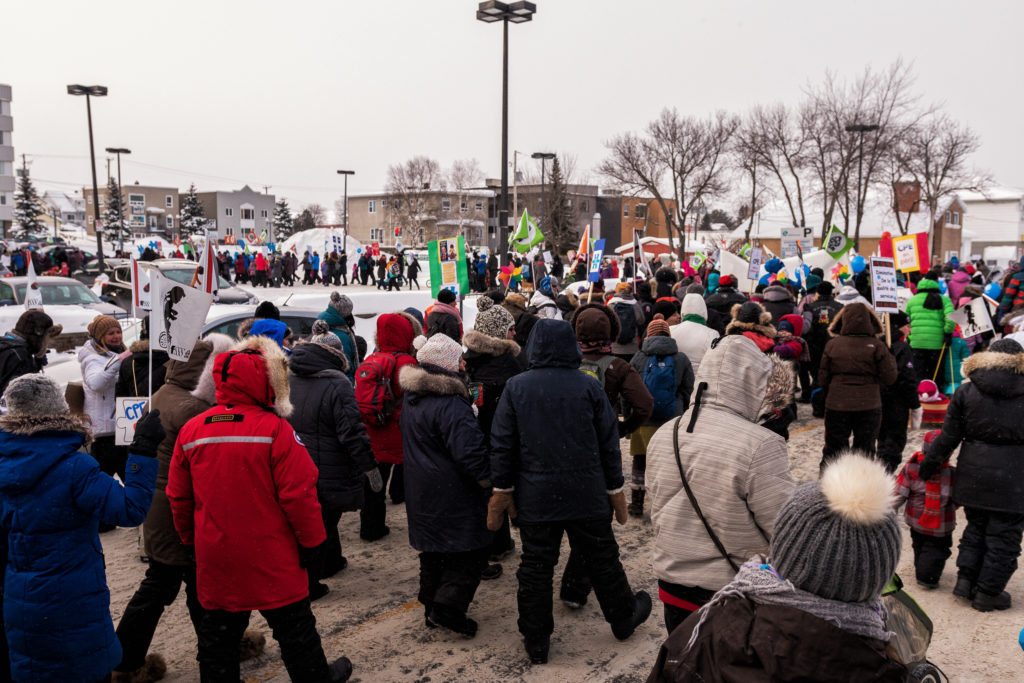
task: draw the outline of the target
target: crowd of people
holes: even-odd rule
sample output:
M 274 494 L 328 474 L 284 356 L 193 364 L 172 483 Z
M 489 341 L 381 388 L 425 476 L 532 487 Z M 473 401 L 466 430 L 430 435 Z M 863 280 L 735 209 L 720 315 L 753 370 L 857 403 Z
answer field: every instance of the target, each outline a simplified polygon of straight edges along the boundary
M 900 508 L 910 529 L 917 586 L 936 590 L 951 552 L 956 506 L 965 509 L 953 593 L 980 611 L 1007 610 L 1024 528 L 1024 432 L 1016 409 L 1024 394 L 1024 351 L 1013 328 L 1024 307 L 1024 264 L 1007 279 L 995 331 L 961 339 L 952 306 L 983 295 L 986 284 L 978 266 L 953 264 L 910 277 L 908 311 L 882 319 L 875 311 L 863 271 L 833 284 L 820 269 L 793 281 L 777 276 L 746 295 L 731 275 L 655 262 L 651 279 L 628 277 L 609 292 L 599 281 L 583 296 L 564 286 L 553 267 L 519 291 L 493 285 L 487 259 L 474 256 L 484 286 L 469 330 L 449 290 L 423 311 L 411 308 L 378 316 L 373 341 L 355 334 L 353 300 L 335 290 L 307 338 L 290 333 L 273 304 L 263 302 L 235 339 L 213 334 L 197 342 L 186 363 L 148 352 L 145 340 L 126 349 L 117 320 L 98 315 L 79 354 L 83 377 L 80 401 L 39 372 L 49 342 L 62 332 L 43 311 L 28 311 L 0 344 L 0 385 L 7 411 L 0 419 L 0 514 L 7 542 L 3 615 L 9 655 L 0 665 L 12 680 L 156 680 L 167 667 L 150 646 L 164 609 L 184 589 L 203 681 L 238 681 L 240 661 L 261 651 L 266 638 L 247 628 L 252 610 L 264 615 L 294 681 L 345 681 L 353 663 L 324 651 L 310 604 L 331 591 L 325 581 L 348 567 L 338 530 L 341 516 L 358 512 L 360 542 L 373 544 L 388 535 L 386 498 L 406 506 L 409 545 L 418 553 L 423 626 L 471 639 L 483 628 L 471 615 L 480 583 L 499 577 L 518 547 L 518 627 L 527 659 L 540 666 L 553 655 L 555 571 L 564 537 L 570 552 L 557 588 L 559 601 L 574 611 L 594 594 L 614 638 L 626 640 L 652 615 L 653 596 L 633 585 L 622 564 L 613 524 L 651 515 L 651 555 L 667 638 L 649 680 L 905 680 L 911 662 L 894 659 L 881 594 L 895 572 L 901 548 Z M 142 523 L 147 572 L 115 629 L 97 534 Z M 819 480 L 797 486 L 791 476 L 787 440 L 800 403 L 825 422 Z M 153 393 L 130 447 L 114 445 L 114 400 Z M 925 421 L 935 427 L 919 452 L 904 454 L 909 430 Z M 620 448 L 627 438 L 632 467 L 625 472 Z M 315 275 L 312 257 L 297 264 Z

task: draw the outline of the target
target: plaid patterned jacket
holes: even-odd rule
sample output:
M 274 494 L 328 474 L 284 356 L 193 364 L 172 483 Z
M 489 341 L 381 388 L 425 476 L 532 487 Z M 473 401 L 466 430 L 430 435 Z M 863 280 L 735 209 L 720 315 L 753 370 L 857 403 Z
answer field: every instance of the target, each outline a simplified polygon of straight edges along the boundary
M 939 497 L 929 496 L 926 482 L 919 477 L 919 467 L 924 458 L 924 452 L 916 451 L 898 474 L 896 494 L 898 498 L 897 509 L 905 504 L 905 515 L 907 524 L 914 530 L 922 534 L 932 536 L 944 536 L 952 534 L 956 523 L 955 506 L 951 499 L 955 469 L 947 463 L 942 466 L 939 475 L 941 485 Z M 938 526 L 922 525 L 922 517 L 927 512 L 935 514 L 938 519 Z

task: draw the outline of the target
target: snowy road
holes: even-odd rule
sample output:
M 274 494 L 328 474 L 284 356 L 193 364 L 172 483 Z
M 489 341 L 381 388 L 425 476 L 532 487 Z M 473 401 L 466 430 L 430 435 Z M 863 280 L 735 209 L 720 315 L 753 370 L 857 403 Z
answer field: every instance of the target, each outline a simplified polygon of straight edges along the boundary
M 645 681 L 664 635 L 659 603 L 651 618 L 630 640 L 620 643 L 613 638 L 594 600 L 576 614 L 555 601 L 555 631 L 549 665 L 531 667 L 523 654 L 516 626 L 516 559 L 505 560 L 505 574 L 495 581 L 482 583 L 469 614 L 481 624 L 477 638 L 469 641 L 423 627 L 423 612 L 416 599 L 418 572 L 417 555 L 408 545 L 404 506 L 388 506 L 390 537 L 371 545 L 358 540 L 358 517 L 347 513 L 341 520 L 342 544 L 350 567 L 327 582 L 332 592 L 313 605 L 328 656 L 347 655 L 357 669 L 353 681 L 380 683 L 486 683 L 496 681 L 614 681 L 624 683 Z M 1021 654 L 1016 637 L 1023 623 L 1024 579 L 1019 571 L 1008 587 L 1016 603 L 1008 612 L 980 614 L 950 594 L 955 580 L 954 556 L 947 566 L 939 591 L 925 592 L 914 585 L 909 532 L 905 534 L 900 570 L 909 590 L 935 622 L 936 634 L 929 655 L 955 682 L 1020 680 Z M 163 617 L 151 650 L 168 657 L 168 681 L 198 681 L 195 637 L 184 607 L 182 595 Z M 115 623 L 145 572 L 145 566 L 136 559 L 136 531 L 119 530 L 103 535 Z M 634 589 L 657 590 L 650 563 L 651 525 L 631 519 L 626 527 L 616 527 L 622 559 Z M 802 418 L 793 428 L 789 454 L 795 478 L 803 481 L 816 476 L 822 441 L 821 421 L 807 419 L 802 406 Z M 278 650 L 263 619 L 254 614 L 252 625 L 268 635 L 268 653 L 242 667 L 248 681 L 287 681 Z M 920 432 L 913 437 L 908 448 L 920 447 Z M 624 455 L 624 471 L 629 469 L 629 457 Z

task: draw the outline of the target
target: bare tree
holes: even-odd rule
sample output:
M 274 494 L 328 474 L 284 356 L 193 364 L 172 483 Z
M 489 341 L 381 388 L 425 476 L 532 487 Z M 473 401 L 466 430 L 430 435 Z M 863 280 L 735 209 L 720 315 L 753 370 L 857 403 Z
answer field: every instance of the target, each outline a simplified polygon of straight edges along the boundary
M 473 200 L 474 196 L 473 188 L 481 184 L 485 177 L 477 159 L 454 160 L 447 174 L 449 187 L 450 186 L 458 208 L 457 219 L 459 233 L 464 236 L 468 244 L 473 244 L 476 233 L 467 234 L 466 225 L 471 221 L 480 219 L 479 217 L 473 218 L 475 212 L 468 209 L 464 212 L 462 207 L 474 206 Z M 482 230 L 478 237 L 482 240 Z
M 748 198 L 748 203 L 741 205 L 738 214 L 738 221 L 746 221 L 744 241 L 748 243 L 754 223 L 755 216 L 769 190 L 767 174 L 767 169 L 758 163 L 760 155 L 757 144 L 749 135 L 738 134 L 733 149 L 734 161 L 736 168 L 744 182 L 749 183 L 750 191 Z
M 668 232 L 671 250 L 675 250 L 672 228 L 675 218 L 675 213 L 670 206 L 671 196 L 663 193 L 662 188 L 667 170 L 667 166 L 650 148 L 649 141 L 634 133 L 626 133 L 614 137 L 606 143 L 610 155 L 598 165 L 598 172 L 623 191 L 633 194 L 646 193 L 654 198 L 669 223 Z
M 805 200 L 805 187 L 810 143 L 806 132 L 795 115 L 782 104 L 767 107 L 757 106 L 747 116 L 737 133 L 738 164 L 749 174 L 759 167 L 771 175 L 789 209 L 793 226 L 806 226 Z M 751 199 L 752 205 L 756 200 L 756 195 Z M 752 182 L 755 191 L 758 184 Z
M 942 113 L 932 113 L 925 119 L 908 128 L 894 146 L 890 162 L 891 173 L 896 181 L 907 180 L 915 182 L 920 186 L 920 200 L 927 207 L 929 218 L 929 232 L 933 228 L 940 199 L 955 192 L 967 190 L 983 191 L 991 181 L 990 175 L 968 167 L 968 157 L 980 148 L 980 138 L 967 126 L 959 123 Z M 905 234 L 906 230 L 901 223 L 901 231 Z
M 393 165 L 388 168 L 384 212 L 390 228 L 398 227 L 416 243 L 424 243 L 423 224 L 426 220 L 434 220 L 438 211 L 436 196 L 430 191 L 443 190 L 446 186 L 446 180 L 437 161 L 425 156 L 416 156 L 401 164 Z
M 308 212 L 315 225 L 322 225 L 326 223 L 326 208 L 317 203 L 310 203 L 304 209 L 304 211 Z

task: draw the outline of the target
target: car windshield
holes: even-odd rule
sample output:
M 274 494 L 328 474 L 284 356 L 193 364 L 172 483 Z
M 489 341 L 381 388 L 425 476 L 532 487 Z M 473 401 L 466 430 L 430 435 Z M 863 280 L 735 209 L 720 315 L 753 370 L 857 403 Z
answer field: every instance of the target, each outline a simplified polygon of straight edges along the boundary
M 44 305 L 89 305 L 102 302 L 87 286 L 77 282 L 60 283 L 39 283 Z M 18 301 L 22 303 L 25 299 L 26 284 L 15 286 Z
M 175 268 L 173 269 L 160 269 L 162 274 L 175 282 L 189 286 L 192 286 L 192 279 L 195 272 L 195 268 Z M 218 275 L 218 289 L 226 289 L 233 285 L 222 277 Z

